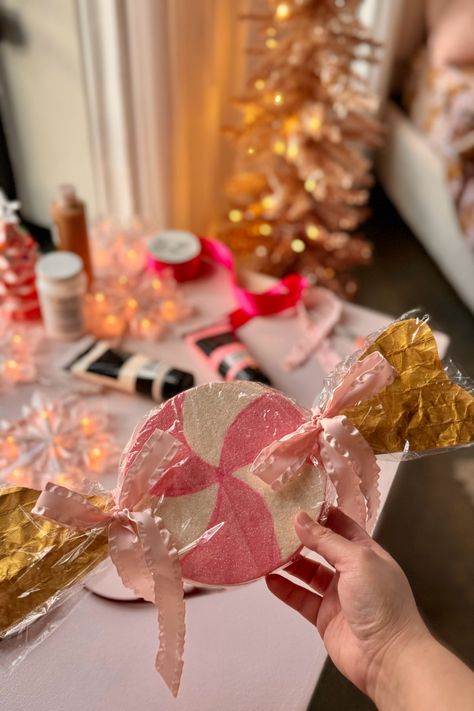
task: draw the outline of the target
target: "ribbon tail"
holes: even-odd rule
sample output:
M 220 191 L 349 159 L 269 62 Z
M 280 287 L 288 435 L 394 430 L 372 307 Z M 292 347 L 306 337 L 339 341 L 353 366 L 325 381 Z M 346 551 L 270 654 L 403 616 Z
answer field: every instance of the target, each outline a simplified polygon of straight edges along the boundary
M 139 452 L 130 452 L 128 457 L 121 461 L 121 468 L 119 484 L 114 494 L 120 508 L 126 507 L 130 509 L 135 507 L 164 473 L 173 460 L 181 446 L 180 442 L 167 432 L 155 429 L 144 444 Z
M 340 299 L 326 289 L 319 287 L 314 287 L 306 290 L 303 302 L 298 303 L 297 308 L 299 327 L 302 335 L 285 359 L 284 366 L 291 370 L 302 365 L 315 353 L 323 369 L 328 374 L 341 360 L 339 355 L 332 349 L 328 339 L 336 325 L 340 321 L 342 314 L 342 303 Z M 313 318 L 309 315 L 307 308 L 314 309 Z
M 155 600 L 154 582 L 147 565 L 135 521 L 129 517 L 120 520 L 114 519 L 110 525 L 108 533 L 109 554 L 124 585 L 131 590 L 138 596 L 154 604 Z
M 366 529 L 370 535 L 374 528 L 378 511 L 380 506 L 379 474 L 380 470 L 376 458 L 372 449 L 365 439 L 351 423 L 347 419 L 347 426 L 353 428 L 352 453 L 354 458 L 363 464 L 358 468 L 358 473 L 360 480 L 360 489 L 365 498 L 367 511 L 367 516 Z
M 339 363 L 341 359 L 340 355 L 335 350 L 332 346 L 329 339 L 324 339 L 316 350 L 315 355 L 324 373 L 327 374 L 334 370 Z
M 153 584 L 154 594 L 154 602 L 158 612 L 159 632 L 159 648 L 156 659 L 156 668 L 174 696 L 178 694 L 182 672 L 185 635 L 185 605 L 181 566 L 176 548 L 172 545 L 171 538 L 161 519 L 148 511 L 130 514 L 136 525 L 144 560 Z
M 323 418 L 321 422 L 323 430 L 320 436 L 320 455 L 324 468 L 336 490 L 338 507 L 357 522 L 361 527 L 366 528 L 367 524 L 367 511 L 366 498 L 362 490 L 362 485 L 368 491 L 370 487 L 362 483 L 365 468 L 373 470 L 373 464 L 378 469 L 374 456 L 369 447 L 369 451 L 359 445 L 364 443 L 362 436 L 345 417 L 336 417 L 331 419 Z M 371 496 L 371 504 L 373 500 Z

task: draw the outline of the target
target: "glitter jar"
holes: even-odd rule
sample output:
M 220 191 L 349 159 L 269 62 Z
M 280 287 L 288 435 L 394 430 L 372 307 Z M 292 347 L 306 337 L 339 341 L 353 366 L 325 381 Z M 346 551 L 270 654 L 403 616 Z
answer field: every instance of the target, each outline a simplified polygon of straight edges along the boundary
M 39 259 L 36 266 L 37 286 L 44 325 L 47 335 L 57 340 L 75 340 L 84 333 L 84 321 L 83 308 L 87 282 L 82 259 L 74 253 L 65 251 L 48 253 Z

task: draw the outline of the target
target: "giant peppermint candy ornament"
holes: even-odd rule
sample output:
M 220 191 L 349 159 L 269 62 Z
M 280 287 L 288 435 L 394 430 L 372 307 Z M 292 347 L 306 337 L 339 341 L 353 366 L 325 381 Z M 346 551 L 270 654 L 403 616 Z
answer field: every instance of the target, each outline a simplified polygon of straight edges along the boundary
M 182 444 L 172 465 L 152 489 L 153 503 L 180 554 L 183 578 L 191 582 L 208 585 L 230 585 L 248 582 L 263 576 L 288 562 L 300 550 L 301 544 L 294 531 L 293 518 L 299 510 L 308 511 L 317 519 L 325 498 L 325 477 L 319 469 L 311 464 L 304 464 L 299 476 L 282 490 L 275 491 L 249 470 L 251 465 L 264 446 L 294 430 L 308 419 L 308 412 L 280 393 L 256 383 L 216 383 L 200 386 L 177 396 L 150 414 L 143 425 L 134 435 L 127 450 L 128 464 L 139 455 L 143 446 L 154 429 L 165 430 Z

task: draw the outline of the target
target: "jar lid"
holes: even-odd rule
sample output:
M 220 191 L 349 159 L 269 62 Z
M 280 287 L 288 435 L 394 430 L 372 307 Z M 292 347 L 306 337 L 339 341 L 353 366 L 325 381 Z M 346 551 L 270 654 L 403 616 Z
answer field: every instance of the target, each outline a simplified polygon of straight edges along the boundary
M 54 281 L 65 281 L 76 277 L 83 272 L 83 261 L 80 256 L 72 252 L 64 251 L 54 251 L 43 256 L 37 261 L 36 268 L 36 275 L 44 279 Z
M 201 243 L 197 236 L 188 231 L 180 230 L 165 230 L 151 237 L 148 243 L 148 249 L 153 257 L 163 263 L 172 265 L 185 263 L 197 257 L 201 251 Z

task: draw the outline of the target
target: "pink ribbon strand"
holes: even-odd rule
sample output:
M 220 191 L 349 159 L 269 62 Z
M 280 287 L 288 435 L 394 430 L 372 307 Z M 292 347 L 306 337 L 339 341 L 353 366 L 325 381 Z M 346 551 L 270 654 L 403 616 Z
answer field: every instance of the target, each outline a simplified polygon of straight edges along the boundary
M 111 493 L 115 504 L 110 511 L 103 511 L 90 503 L 85 496 L 49 481 L 38 498 L 33 513 L 63 526 L 78 530 L 106 529 L 108 537 L 109 553 L 124 584 L 138 595 L 156 605 L 159 622 L 159 649 L 156 659 L 156 668 L 175 697 L 178 693 L 182 671 L 185 631 L 185 610 L 181 569 L 178 553 L 161 519 L 148 507 L 142 510 L 140 504 L 151 488 L 165 472 L 173 460 L 180 446 L 179 442 L 166 432 L 155 429 L 139 454 L 129 460 L 130 464 L 126 466 L 127 457 L 122 457 L 118 488 Z
M 229 314 L 229 321 L 233 329 L 237 329 L 248 321 L 255 317 L 274 315 L 293 307 L 300 302 L 303 292 L 308 286 L 307 279 L 299 274 L 290 274 L 278 281 L 266 291 L 259 293 L 250 291 L 242 287 L 239 283 L 234 257 L 230 249 L 222 242 L 204 237 L 200 237 L 202 249 L 202 256 L 224 267 L 229 273 L 234 295 L 239 308 Z
M 262 450 L 252 464 L 251 471 L 275 490 L 292 482 L 307 459 L 323 468 L 336 489 L 338 506 L 365 528 L 372 530 L 379 504 L 378 478 L 379 470 L 374 453 L 360 433 L 344 415 L 338 414 L 343 410 L 376 395 L 394 380 L 396 372 L 384 357 L 377 351 L 351 365 L 331 395 L 323 411 L 314 410 L 309 418 L 293 432 L 273 442 Z
M 298 322 L 302 335 L 285 358 L 284 365 L 290 370 L 296 369 L 305 363 L 314 354 L 317 358 L 325 373 L 329 372 L 340 362 L 340 357 L 331 346 L 330 337 L 336 325 L 340 322 L 343 312 L 342 301 L 333 293 L 323 287 L 313 287 L 307 289 L 303 298 L 296 307 Z M 315 313 L 314 317 L 309 316 L 308 309 L 312 309 Z

